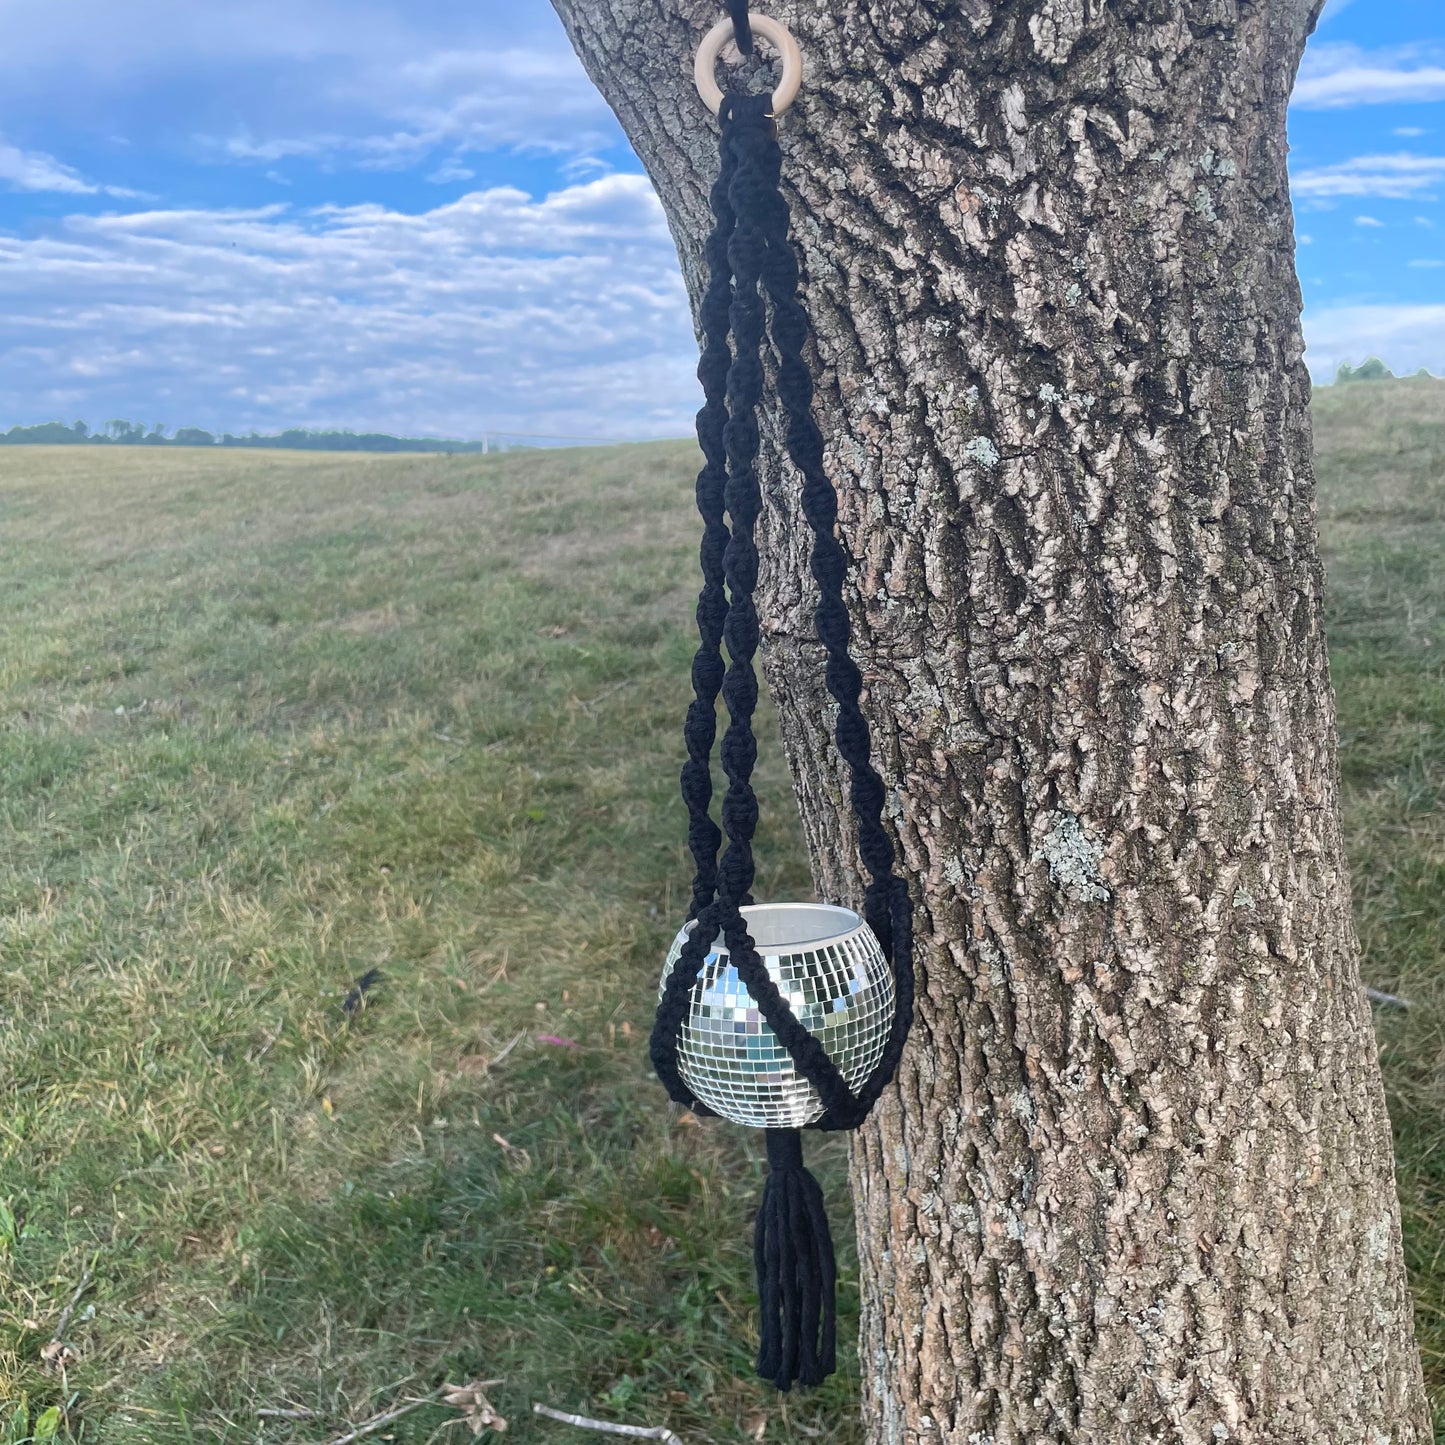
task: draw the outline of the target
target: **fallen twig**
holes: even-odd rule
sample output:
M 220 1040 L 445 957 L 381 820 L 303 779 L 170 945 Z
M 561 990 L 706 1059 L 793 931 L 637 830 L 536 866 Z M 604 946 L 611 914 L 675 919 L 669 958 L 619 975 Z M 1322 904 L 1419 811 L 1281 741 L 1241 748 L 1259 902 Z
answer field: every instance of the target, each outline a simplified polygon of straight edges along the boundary
M 348 1445 L 425 1406 L 438 1403 L 449 1386 L 444 1386 L 423 1397 L 413 1399 L 403 1405 L 371 1418 L 347 1433 L 330 1441 L 327 1445 Z
M 308 1420 L 316 1418 L 317 1412 L 303 1408 L 268 1408 L 259 1408 L 256 1412 L 257 1417 L 262 1419 L 303 1420 Z
M 681 1438 L 665 1426 L 643 1427 L 607 1422 L 564 1412 L 533 1402 L 533 1413 L 581 1428 L 635 1438 L 650 1439 L 682 1445 Z
M 532 1163 L 529 1152 L 524 1147 L 515 1145 L 496 1132 L 492 1132 L 492 1139 L 504 1152 L 507 1158 L 519 1164 L 523 1169 L 530 1169 Z
M 1404 1009 L 1408 1009 L 1412 1007 L 1411 1001 L 1366 985 L 1365 992 L 1368 1000 L 1379 1005 Z
M 491 1069 L 499 1064 L 512 1052 L 525 1036 L 525 1030 L 516 1034 L 511 1040 L 495 1057 L 488 1061 L 487 1068 Z
M 93 1282 L 93 1271 L 86 1269 L 69 1302 L 62 1313 L 50 1340 L 51 1345 L 63 1344 L 63 1338 L 78 1303 Z
M 265 1056 L 280 1038 L 284 1028 L 284 1023 L 278 1023 L 276 1030 L 267 1037 L 261 1047 L 254 1054 L 248 1055 L 248 1062 L 255 1063 Z
M 591 710 L 594 706 L 634 683 L 636 679 L 628 678 L 617 683 L 590 699 L 578 699 L 580 706 L 585 710 Z
M 476 1438 L 489 1431 L 499 1434 L 507 1431 L 508 1423 L 497 1411 L 485 1394 L 485 1390 L 504 1382 L 500 1380 L 484 1380 L 462 1385 L 447 1385 L 443 1392 L 443 1404 L 461 1412 L 462 1418 L 448 1423 L 452 1425 L 465 1424 Z

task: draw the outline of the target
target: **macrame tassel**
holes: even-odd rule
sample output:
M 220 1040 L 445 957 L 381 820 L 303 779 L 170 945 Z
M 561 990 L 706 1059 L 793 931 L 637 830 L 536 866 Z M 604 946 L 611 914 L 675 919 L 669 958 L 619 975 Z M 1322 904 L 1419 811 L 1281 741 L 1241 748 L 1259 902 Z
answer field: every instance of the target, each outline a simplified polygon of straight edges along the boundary
M 754 1253 L 760 1300 L 761 1326 L 757 1372 L 785 1393 L 794 1385 L 817 1386 L 836 1368 L 836 1263 L 821 1188 L 802 1161 L 801 1130 L 766 1129 L 769 1169 L 755 1226 Z

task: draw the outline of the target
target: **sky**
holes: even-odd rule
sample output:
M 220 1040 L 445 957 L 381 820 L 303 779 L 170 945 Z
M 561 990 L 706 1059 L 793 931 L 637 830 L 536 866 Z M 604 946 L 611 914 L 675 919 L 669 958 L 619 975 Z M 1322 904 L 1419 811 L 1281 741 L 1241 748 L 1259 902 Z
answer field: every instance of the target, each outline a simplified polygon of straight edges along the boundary
M 688 433 L 698 400 L 695 345 L 674 251 L 659 205 L 609 110 L 586 78 L 546 0 L 127 0 L 0 0 L 0 426 L 82 418 L 95 427 L 111 418 L 237 432 L 306 426 L 473 438 L 488 434 L 627 439 Z M 1309 364 L 1318 381 L 1375 354 L 1397 371 L 1445 371 L 1445 10 L 1440 0 L 1331 0 L 1307 53 L 1290 114 L 1291 164 Z

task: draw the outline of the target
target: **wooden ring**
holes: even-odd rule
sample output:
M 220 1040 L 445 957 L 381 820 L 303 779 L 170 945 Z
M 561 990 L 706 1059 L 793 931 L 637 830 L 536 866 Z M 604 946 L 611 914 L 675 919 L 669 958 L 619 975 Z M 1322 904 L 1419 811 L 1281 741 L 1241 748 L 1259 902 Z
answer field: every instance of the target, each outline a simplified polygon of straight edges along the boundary
M 782 78 L 771 99 L 773 117 L 779 116 L 791 106 L 800 91 L 803 77 L 802 53 L 798 43 L 786 26 L 769 16 L 750 13 L 749 22 L 754 32 L 770 42 L 780 52 L 783 68 Z M 695 84 L 700 95 L 716 117 L 725 98 L 715 79 L 715 67 L 723 47 L 734 35 L 733 20 L 729 17 L 718 21 L 701 42 L 695 61 Z

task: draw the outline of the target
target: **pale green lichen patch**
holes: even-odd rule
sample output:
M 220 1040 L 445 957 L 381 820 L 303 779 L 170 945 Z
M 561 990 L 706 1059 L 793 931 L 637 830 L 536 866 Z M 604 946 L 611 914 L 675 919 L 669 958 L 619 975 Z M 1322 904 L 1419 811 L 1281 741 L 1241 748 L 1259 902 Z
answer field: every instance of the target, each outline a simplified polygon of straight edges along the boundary
M 1256 901 L 1252 893 L 1246 887 L 1237 887 L 1233 895 L 1232 904 L 1235 909 L 1253 907 Z
M 1069 891 L 1072 896 L 1082 901 L 1104 902 L 1112 895 L 1101 881 L 1099 867 L 1104 851 L 1101 843 L 1087 836 L 1078 817 L 1065 811 L 1053 814 L 1056 821 L 1044 838 L 1039 850 L 1040 856 L 1047 862 L 1051 878 Z
M 1383 1261 L 1390 1257 L 1390 1244 L 1393 1225 L 1393 1213 L 1386 1210 L 1366 1231 L 1366 1245 L 1369 1256 L 1374 1260 Z
M 996 466 L 1000 459 L 1000 454 L 995 444 L 988 437 L 981 436 L 973 438 L 964 445 L 962 452 L 964 458 L 988 469 Z
M 1209 150 L 1201 157 L 1200 168 L 1204 174 L 1227 178 L 1235 178 L 1238 174 L 1238 166 L 1232 158 L 1217 156 L 1214 151 Z

